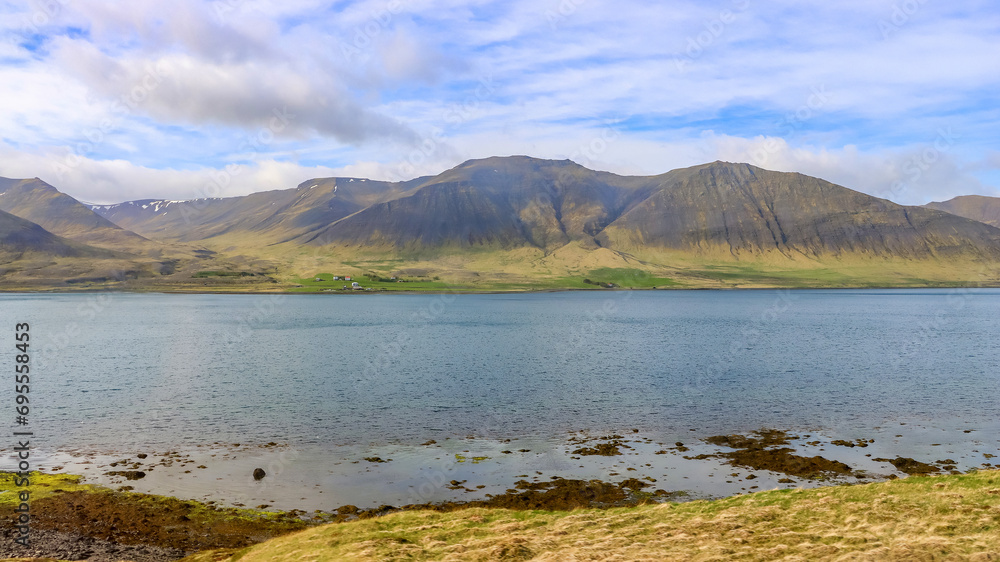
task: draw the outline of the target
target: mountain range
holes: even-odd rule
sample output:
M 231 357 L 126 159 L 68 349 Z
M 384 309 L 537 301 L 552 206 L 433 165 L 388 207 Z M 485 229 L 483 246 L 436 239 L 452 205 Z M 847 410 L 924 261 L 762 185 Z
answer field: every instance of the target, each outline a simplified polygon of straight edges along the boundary
M 84 286 L 105 286 L 122 280 L 97 269 L 120 271 L 137 287 L 281 289 L 303 284 L 301 279 L 330 272 L 441 279 L 455 286 L 476 288 L 573 287 L 595 272 L 636 271 L 669 286 L 827 286 L 996 284 L 1000 262 L 1000 199 L 972 195 L 921 207 L 903 206 L 802 174 L 769 171 L 746 164 L 717 162 L 650 176 L 623 176 L 588 169 L 575 163 L 515 156 L 471 160 L 441 174 L 402 182 L 386 182 L 357 178 L 323 178 L 306 181 L 294 188 L 236 197 L 179 201 L 151 199 L 88 207 L 39 179 L 0 181 L 0 258 L 5 286 L 29 285 L 33 277 L 55 286 L 88 280 Z M 91 274 L 79 273 L 89 265 L 100 264 Z

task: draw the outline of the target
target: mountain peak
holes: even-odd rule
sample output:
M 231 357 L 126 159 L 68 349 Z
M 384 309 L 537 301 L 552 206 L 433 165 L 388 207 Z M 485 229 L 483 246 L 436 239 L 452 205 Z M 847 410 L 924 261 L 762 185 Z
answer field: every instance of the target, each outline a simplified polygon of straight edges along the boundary
M 515 168 L 524 166 L 533 168 L 553 166 L 581 166 L 574 161 L 567 159 L 561 160 L 543 159 L 522 155 L 510 155 L 508 156 L 494 156 L 485 158 L 469 159 L 451 169 L 454 170 L 495 166 L 493 167 Z
M 1000 198 L 981 195 L 968 195 L 955 197 L 945 202 L 931 202 L 924 206 L 928 208 L 938 210 L 969 219 L 979 221 L 993 226 L 1000 227 Z
M 22 180 L 0 179 L 0 210 L 7 212 L 37 224 L 53 234 L 81 243 L 107 243 L 118 246 L 130 246 L 147 242 L 143 237 L 123 229 L 98 214 L 72 197 L 61 192 L 55 187 L 36 177 Z

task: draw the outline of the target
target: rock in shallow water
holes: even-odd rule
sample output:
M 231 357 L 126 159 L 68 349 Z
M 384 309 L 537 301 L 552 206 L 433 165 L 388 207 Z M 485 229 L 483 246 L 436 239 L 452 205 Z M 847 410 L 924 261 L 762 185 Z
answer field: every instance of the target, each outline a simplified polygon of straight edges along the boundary
M 253 478 L 258 481 L 262 479 L 266 476 L 266 472 L 261 468 L 255 468 L 253 472 Z
M 136 480 L 144 478 L 146 475 L 146 473 L 142 471 L 111 471 L 106 473 L 107 475 L 114 476 L 119 476 L 124 477 L 128 480 Z

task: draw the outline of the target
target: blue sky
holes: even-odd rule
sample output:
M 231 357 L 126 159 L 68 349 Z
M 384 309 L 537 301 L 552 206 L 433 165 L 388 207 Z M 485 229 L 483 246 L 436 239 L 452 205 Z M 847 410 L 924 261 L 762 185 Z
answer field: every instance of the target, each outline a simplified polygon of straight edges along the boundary
M 1000 195 L 1000 7 L 989 1 L 898 0 L 658 2 L 578 0 L 491 1 L 425 0 L 321 1 L 188 0 L 112 3 L 101 0 L 0 1 L 0 177 L 40 177 L 79 199 L 101 204 L 148 197 L 179 199 L 288 188 L 313 177 L 342 175 L 394 180 L 438 173 L 471 158 L 517 154 L 573 160 L 590 167 L 625 174 L 654 174 L 719 159 L 814 175 L 897 202 L 915 205 L 969 193 Z

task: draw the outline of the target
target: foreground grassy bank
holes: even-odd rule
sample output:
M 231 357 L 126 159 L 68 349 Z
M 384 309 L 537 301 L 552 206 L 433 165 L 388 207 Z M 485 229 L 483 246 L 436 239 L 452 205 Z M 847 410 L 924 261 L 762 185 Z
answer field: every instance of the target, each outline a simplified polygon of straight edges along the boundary
M 402 512 L 379 518 L 323 526 L 284 536 L 245 549 L 204 552 L 187 557 L 185 562 L 280 560 L 583 560 L 746 559 L 750 560 L 815 559 L 1000 560 L 1000 471 L 983 471 L 964 475 L 910 478 L 874 484 L 762 492 L 713 501 L 702 501 L 601 510 L 590 509 L 567 512 L 520 511 L 472 509 L 448 513 L 428 511 Z
M 0 518 L 0 529 L 13 542 L 15 509 L 21 501 L 19 493 L 29 492 L 31 530 L 54 531 L 126 545 L 150 545 L 188 553 L 213 548 L 237 548 L 247 546 L 319 523 L 324 518 L 308 519 L 303 512 L 278 512 L 220 507 L 207 503 L 132 492 L 83 483 L 81 475 L 28 473 L 30 486 L 19 486 L 15 473 L 0 472 L 0 512 L 7 514 Z
M 718 500 L 644 505 L 626 508 L 550 511 L 471 508 L 452 511 L 415 510 L 341 523 L 321 523 L 326 517 L 305 517 L 304 513 L 267 514 L 253 510 L 220 509 L 193 501 L 113 491 L 81 484 L 75 476 L 38 475 L 31 497 L 34 525 L 83 536 L 93 536 L 120 543 L 178 547 L 186 552 L 200 551 L 183 559 L 187 562 L 279 560 L 653 560 L 676 559 L 717 560 L 1000 560 L 1000 471 L 980 471 L 962 475 L 908 478 L 872 484 L 760 492 Z M 10 474 L 3 474 L 0 507 L 11 514 L 14 507 Z

